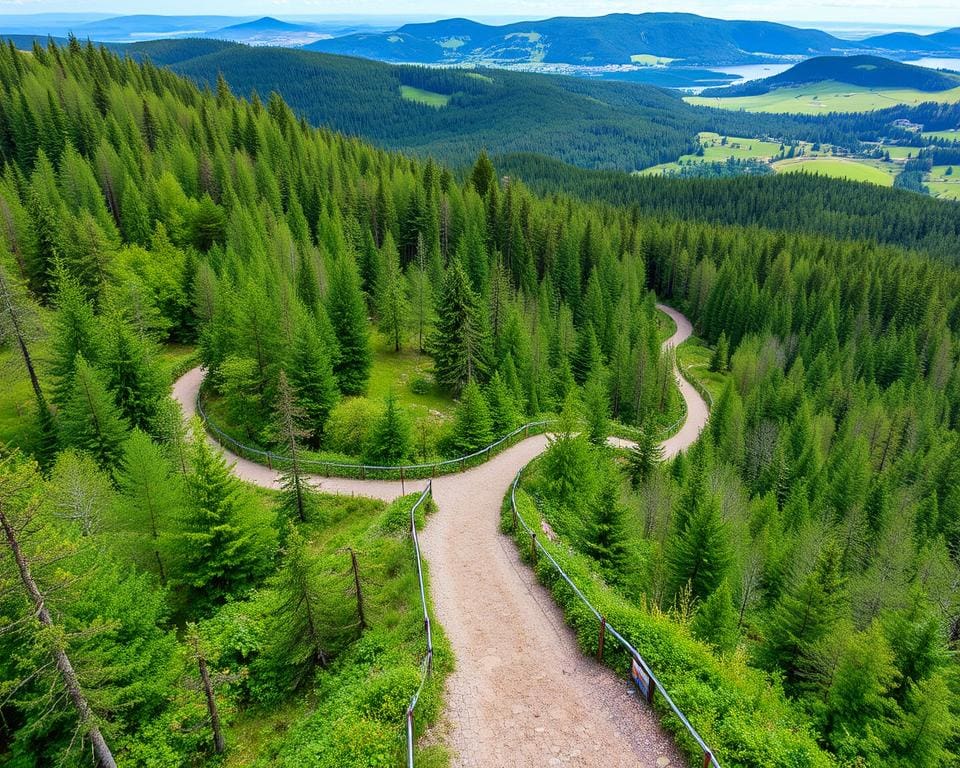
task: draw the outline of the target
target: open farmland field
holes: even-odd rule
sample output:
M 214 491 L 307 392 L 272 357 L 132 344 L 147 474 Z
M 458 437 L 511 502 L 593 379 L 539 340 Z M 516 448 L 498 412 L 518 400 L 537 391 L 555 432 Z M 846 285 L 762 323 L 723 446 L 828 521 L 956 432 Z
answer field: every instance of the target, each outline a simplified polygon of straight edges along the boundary
M 805 172 L 830 177 L 871 183 L 883 186 L 892 186 L 896 168 L 891 164 L 868 160 L 857 160 L 834 157 L 817 157 L 786 160 L 773 164 L 777 173 L 788 173 Z
M 793 87 L 779 88 L 763 95 L 726 98 L 686 97 L 686 101 L 690 104 L 728 109 L 760 112 L 805 114 L 812 115 L 833 112 L 863 112 L 886 108 L 897 104 L 914 105 L 931 101 L 954 103 L 960 101 L 960 88 L 937 92 L 927 92 L 911 89 L 875 89 L 828 81 L 822 83 Z

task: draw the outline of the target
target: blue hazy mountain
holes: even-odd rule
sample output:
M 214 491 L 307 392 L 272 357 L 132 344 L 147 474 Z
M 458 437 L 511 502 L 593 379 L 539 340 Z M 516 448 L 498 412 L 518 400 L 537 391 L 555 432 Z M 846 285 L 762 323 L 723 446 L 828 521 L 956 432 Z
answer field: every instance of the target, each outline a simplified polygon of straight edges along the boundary
M 665 57 L 687 65 L 740 64 L 857 50 L 861 43 L 842 40 L 824 32 L 761 21 L 729 21 L 679 13 L 626 14 L 620 13 L 591 18 L 563 17 L 493 26 L 458 18 L 428 23 L 405 25 L 392 32 L 347 35 L 309 45 L 314 50 L 395 62 L 441 63 L 481 62 L 504 63 L 534 62 L 597 66 L 630 63 L 633 55 Z

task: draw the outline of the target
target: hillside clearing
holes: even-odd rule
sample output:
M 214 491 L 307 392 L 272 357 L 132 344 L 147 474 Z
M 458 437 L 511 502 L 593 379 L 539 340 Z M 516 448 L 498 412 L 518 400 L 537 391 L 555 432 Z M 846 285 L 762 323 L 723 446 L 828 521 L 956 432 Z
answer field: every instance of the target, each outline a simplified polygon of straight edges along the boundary
M 451 97 L 450 95 L 442 94 L 401 84 L 400 91 L 403 99 L 435 108 L 440 108 L 446 106 Z
M 693 105 L 716 107 L 725 109 L 775 113 L 788 113 L 812 115 L 833 112 L 863 112 L 881 109 L 899 104 L 914 106 L 926 102 L 954 103 L 960 101 L 960 87 L 940 92 L 926 92 L 913 89 L 891 89 L 869 88 L 831 81 L 821 83 L 791 87 L 778 88 L 766 94 L 751 96 L 724 98 L 702 97 L 688 97 L 684 100 Z

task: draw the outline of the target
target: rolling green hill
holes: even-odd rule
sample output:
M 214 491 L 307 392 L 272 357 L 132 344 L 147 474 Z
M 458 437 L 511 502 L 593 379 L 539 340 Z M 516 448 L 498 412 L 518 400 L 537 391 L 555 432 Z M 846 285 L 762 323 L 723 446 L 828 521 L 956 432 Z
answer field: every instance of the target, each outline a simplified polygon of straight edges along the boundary
M 680 60 L 687 65 L 738 64 L 770 60 L 770 56 L 779 57 L 857 49 L 859 44 L 839 39 L 821 31 L 757 21 L 728 21 L 681 13 L 613 14 L 597 17 L 560 17 L 539 21 L 524 21 L 502 26 L 491 26 L 460 18 L 421 24 L 407 24 L 392 32 L 354 34 L 310 44 L 310 49 L 387 61 L 425 63 L 478 61 L 504 63 L 531 62 L 554 62 L 581 65 L 627 64 L 636 56 L 668 57 L 670 61 Z
M 669 161 L 696 149 L 696 133 L 706 130 L 733 136 L 768 136 L 789 141 L 802 140 L 855 148 L 860 139 L 873 141 L 889 133 L 888 121 L 745 115 L 726 110 L 694 108 L 672 93 L 641 84 L 488 69 L 426 68 L 280 48 L 255 48 L 212 40 L 166 40 L 125 46 L 125 52 L 171 69 L 212 88 L 221 72 L 235 93 L 247 96 L 255 89 L 264 100 L 273 90 L 311 123 L 369 139 L 382 147 L 435 157 L 456 166 L 470 162 L 482 148 L 494 153 L 537 152 L 581 167 L 632 171 Z
M 902 63 L 881 57 L 880 56 L 824 56 L 808 59 L 774 76 L 727 88 L 706 89 L 702 95 L 722 98 L 760 95 L 769 93 L 779 88 L 812 85 L 831 82 L 868 88 L 897 89 L 909 89 L 926 92 L 937 92 L 946 91 L 960 86 L 960 75 Z

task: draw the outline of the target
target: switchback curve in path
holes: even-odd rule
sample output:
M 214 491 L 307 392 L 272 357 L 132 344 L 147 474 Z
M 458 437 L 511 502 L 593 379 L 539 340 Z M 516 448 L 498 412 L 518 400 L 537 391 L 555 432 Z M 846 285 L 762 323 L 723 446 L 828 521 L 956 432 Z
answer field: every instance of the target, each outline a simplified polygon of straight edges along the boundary
M 454 767 L 473 768 L 492 766 L 538 767 L 556 765 L 664 768 L 685 765 L 685 760 L 655 714 L 638 699 L 631 684 L 580 651 L 557 603 L 520 559 L 512 540 L 499 533 L 499 507 L 517 471 L 546 449 L 548 437 L 540 435 L 522 441 L 479 466 L 459 474 L 434 479 L 433 494 L 437 507 L 419 540 L 430 570 L 430 587 L 436 615 L 452 645 L 457 665 L 447 682 L 445 715 Z M 697 392 L 677 374 L 679 386 L 687 405 L 687 419 L 679 432 L 662 444 L 667 458 L 691 445 L 707 421 L 707 407 Z M 390 500 L 402 494 L 400 482 L 316 477 L 312 481 L 324 492 L 368 496 Z M 277 473 L 268 468 L 224 451 L 239 478 L 264 487 L 278 487 Z M 187 416 L 192 416 L 203 372 L 197 367 L 178 379 L 172 392 Z M 668 306 L 657 305 L 675 320 L 677 331 L 663 345 L 676 346 L 693 333 L 688 319 Z M 423 480 L 405 484 L 406 493 L 423 488 Z

